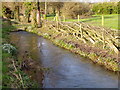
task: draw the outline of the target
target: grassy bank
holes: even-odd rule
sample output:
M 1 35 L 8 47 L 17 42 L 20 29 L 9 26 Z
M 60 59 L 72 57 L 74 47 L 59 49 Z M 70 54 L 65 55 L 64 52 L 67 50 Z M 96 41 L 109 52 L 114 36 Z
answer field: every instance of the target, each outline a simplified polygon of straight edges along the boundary
M 37 88 L 38 86 L 36 82 L 30 79 L 30 77 L 25 73 L 24 72 L 21 68 L 21 63 L 22 61 L 17 58 L 18 51 L 15 45 L 11 44 L 10 42 L 10 38 L 9 34 L 11 31 L 12 30 L 17 28 L 13 26 L 12 25 L 11 21 L 3 19 L 2 26 L 2 51 L 3 49 L 2 54 L 2 88 Z
M 118 29 L 118 14 L 113 14 L 111 15 L 104 15 L 105 20 L 104 21 L 104 26 L 110 28 L 114 29 Z M 100 15 L 93 15 L 92 17 L 84 19 L 80 19 L 80 21 L 90 24 L 97 26 L 102 26 L 101 22 L 102 24 L 102 16 Z M 69 22 L 79 21 L 76 19 L 67 19 L 64 21 Z M 48 20 L 53 21 L 54 20 L 54 16 L 50 16 L 49 18 L 48 16 Z
M 109 70 L 117 72 L 119 70 L 118 68 L 118 64 L 117 57 L 114 57 L 115 54 L 111 53 L 111 54 L 105 50 L 101 49 L 99 49 L 96 47 L 94 47 L 86 43 L 86 44 L 81 43 L 80 40 L 78 43 L 77 40 L 76 41 L 75 37 L 67 36 L 65 35 L 63 38 L 62 33 L 63 35 L 66 33 L 61 32 L 61 33 L 56 30 L 52 29 L 54 28 L 49 28 L 49 26 L 45 27 L 44 27 L 40 29 L 30 28 L 32 29 L 28 28 L 27 30 L 28 32 L 32 32 L 42 36 L 48 39 L 49 39 L 56 45 L 66 49 L 74 53 L 90 58 L 93 62 L 98 64 L 104 67 Z

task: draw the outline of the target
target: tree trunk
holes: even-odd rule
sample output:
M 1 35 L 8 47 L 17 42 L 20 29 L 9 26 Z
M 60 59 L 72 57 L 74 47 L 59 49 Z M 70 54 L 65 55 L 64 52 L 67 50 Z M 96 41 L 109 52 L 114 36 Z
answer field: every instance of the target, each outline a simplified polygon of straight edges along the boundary
M 45 1 L 45 8 L 44 19 L 46 19 L 47 13 L 47 4 L 46 0 Z
M 53 14 L 56 14 L 56 9 L 55 8 L 51 8 L 53 9 Z
M 19 16 L 19 6 L 15 6 L 14 17 L 16 20 L 20 21 Z
M 39 0 L 38 0 L 37 5 L 38 9 L 37 7 L 37 24 L 38 28 L 42 27 L 42 25 L 40 13 L 40 5 L 39 7 L 40 3 L 39 5 Z
M 47 13 L 47 2 L 45 0 L 45 16 Z
M 37 27 L 37 23 L 36 16 L 36 10 L 34 8 L 32 12 L 31 11 L 32 17 L 31 23 L 33 27 Z

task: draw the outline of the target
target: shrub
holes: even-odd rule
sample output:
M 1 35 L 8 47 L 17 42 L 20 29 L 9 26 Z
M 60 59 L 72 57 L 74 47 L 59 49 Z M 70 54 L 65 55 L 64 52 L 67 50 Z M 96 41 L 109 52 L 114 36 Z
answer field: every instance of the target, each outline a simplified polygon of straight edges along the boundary
M 90 7 L 89 4 L 82 3 L 78 3 L 68 2 L 70 3 L 66 2 L 68 3 L 64 3 L 64 5 L 61 11 L 63 13 L 61 14 L 67 17 L 65 18 L 77 18 L 77 15 L 83 15 L 89 12 L 90 11 Z
M 102 3 L 98 3 L 94 4 L 93 3 L 92 10 L 95 14 L 118 14 L 118 11 L 119 7 L 118 9 L 119 6 L 117 2 L 106 2 Z

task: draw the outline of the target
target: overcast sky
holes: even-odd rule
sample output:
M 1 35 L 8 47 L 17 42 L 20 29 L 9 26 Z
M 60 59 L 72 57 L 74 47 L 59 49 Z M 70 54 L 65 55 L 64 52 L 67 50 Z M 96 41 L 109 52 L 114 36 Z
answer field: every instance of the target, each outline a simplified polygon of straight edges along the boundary
M 39 0 L 41 2 L 46 2 L 44 1 L 51 2 L 93 2 L 91 3 L 96 2 L 110 2 L 108 1 L 116 2 L 120 1 L 120 0 Z M 0 0 L 3 2 L 33 2 L 38 1 L 38 0 Z
M 87 2 L 111 2 L 109 1 L 115 2 L 120 1 L 120 0 L 77 0 L 75 1 Z

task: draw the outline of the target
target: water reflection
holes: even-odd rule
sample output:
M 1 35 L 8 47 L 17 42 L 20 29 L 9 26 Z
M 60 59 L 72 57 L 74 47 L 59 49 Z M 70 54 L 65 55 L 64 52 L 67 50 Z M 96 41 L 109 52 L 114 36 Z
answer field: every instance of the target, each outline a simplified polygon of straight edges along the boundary
M 39 60 L 39 61 L 42 65 L 42 66 L 51 68 L 52 69 L 48 72 L 45 72 L 44 74 L 43 87 L 48 88 L 52 87 L 63 88 L 74 88 L 72 87 L 81 88 L 117 88 L 118 86 L 118 76 L 115 74 L 105 70 L 105 69 L 100 67 L 100 66 L 93 64 L 90 60 L 74 54 L 69 52 L 69 51 L 63 49 L 55 46 L 49 41 L 38 36 L 37 35 L 25 32 L 14 32 L 16 33 L 12 33 L 12 38 L 11 38 L 13 42 L 18 44 L 19 45 L 20 55 L 22 55 L 24 51 L 31 51 L 31 55 L 35 60 Z

